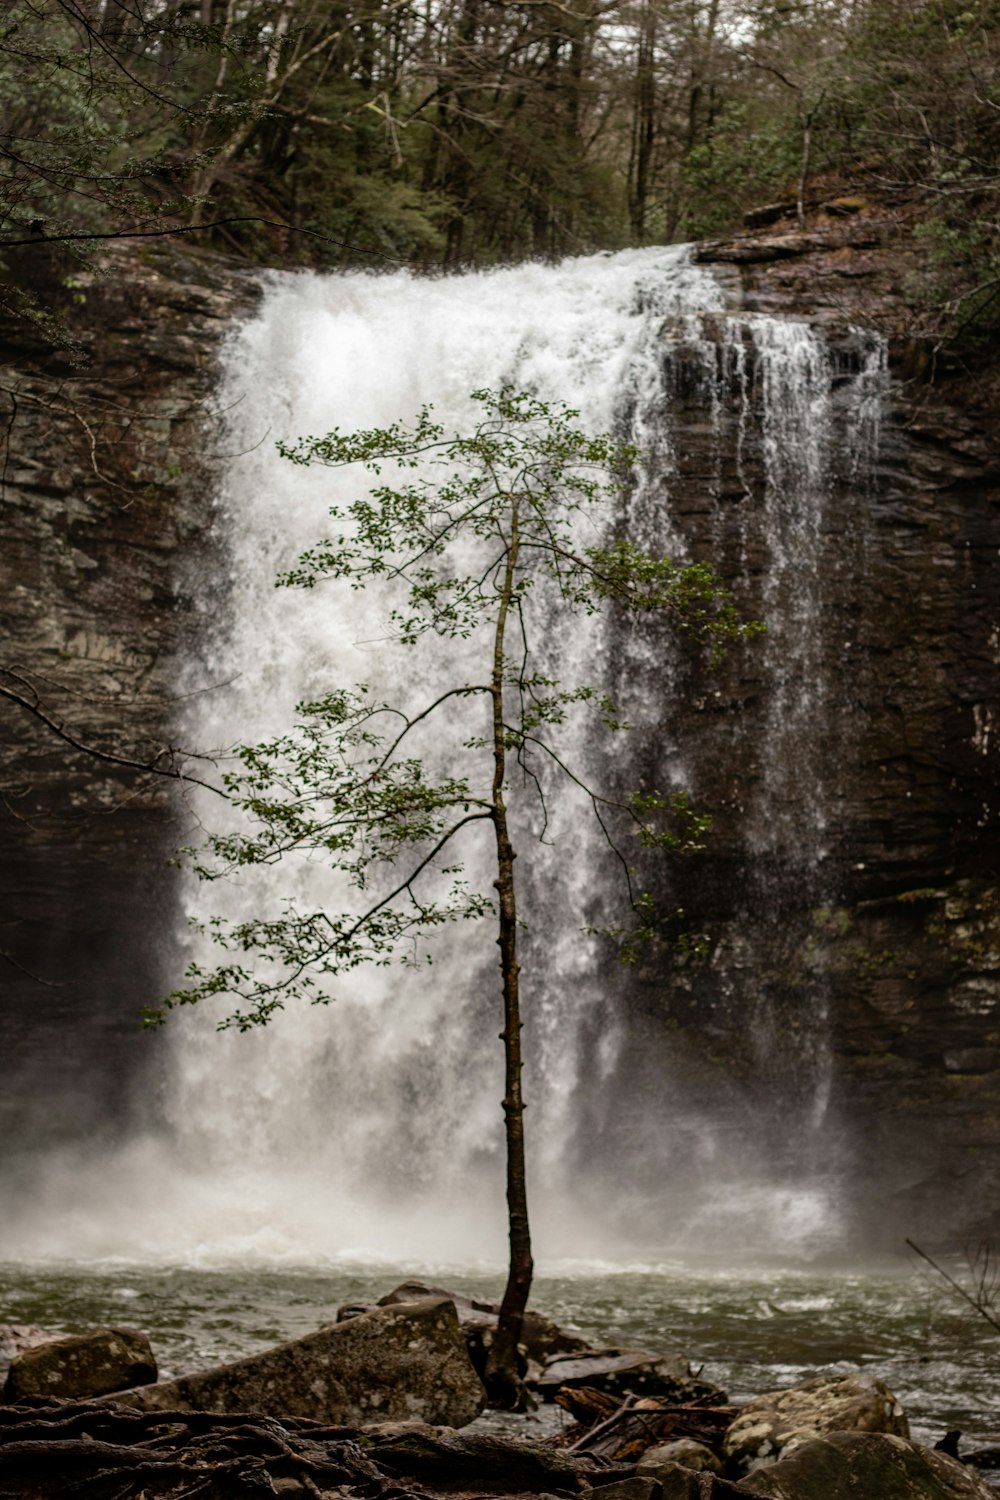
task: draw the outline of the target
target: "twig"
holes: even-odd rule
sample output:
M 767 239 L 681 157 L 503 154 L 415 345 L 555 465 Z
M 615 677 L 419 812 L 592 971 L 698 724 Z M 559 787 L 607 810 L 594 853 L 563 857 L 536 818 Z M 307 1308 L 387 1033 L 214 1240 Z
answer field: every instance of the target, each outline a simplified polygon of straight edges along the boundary
M 199 777 L 190 775 L 176 764 L 177 751 L 171 747 L 163 747 L 152 762 L 145 762 L 101 750 L 78 739 L 67 731 L 61 722 L 56 720 L 44 711 L 38 702 L 0 684 L 0 696 L 12 702 L 36 718 L 52 733 L 78 751 L 103 762 L 165 778 L 199 785 L 226 799 L 225 791 Z M 8 669 L 0 669 L 15 680 L 21 682 L 32 691 L 29 684 Z M 165 754 L 171 758 L 169 764 L 161 765 L 156 763 Z
M 374 256 L 397 265 L 406 264 L 401 258 L 376 249 L 368 249 L 345 242 L 318 231 L 269 219 L 259 215 L 242 215 L 229 217 L 201 224 L 159 228 L 150 230 L 135 229 L 104 232 L 83 232 L 54 235 L 38 234 L 22 239 L 0 239 L 0 248 L 70 242 L 113 240 L 137 238 L 154 238 L 196 233 L 233 224 L 254 223 L 315 239 L 358 254 Z
M 0 950 L 0 960 L 8 964 L 18 972 L 32 981 L 46 988 L 57 989 L 65 987 L 62 982 L 47 980 L 27 968 L 5 950 Z
M 976 1298 L 971 1295 L 943 1268 L 934 1261 L 932 1257 L 923 1250 L 913 1241 L 908 1238 L 904 1242 L 933 1268 L 952 1288 L 956 1293 L 979 1313 L 996 1331 L 1000 1334 L 1000 1321 L 991 1314 Z
M 638 1399 L 635 1395 L 628 1395 L 621 1407 L 609 1417 L 589 1430 L 582 1438 L 565 1451 L 570 1454 L 586 1451 L 593 1441 L 615 1426 L 625 1415 L 631 1411 Z

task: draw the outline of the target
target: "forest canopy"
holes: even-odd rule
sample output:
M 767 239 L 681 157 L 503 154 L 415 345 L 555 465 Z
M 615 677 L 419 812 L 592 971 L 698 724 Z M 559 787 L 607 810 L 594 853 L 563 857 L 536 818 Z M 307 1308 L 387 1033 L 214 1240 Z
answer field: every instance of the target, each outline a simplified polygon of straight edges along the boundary
M 801 214 L 823 198 L 875 195 L 904 205 L 919 197 L 918 225 L 929 273 L 925 295 L 973 326 L 995 322 L 999 281 L 1000 0 L 364 0 L 15 0 L 0 28 L 0 84 L 5 102 L 0 148 L 0 249 L 38 240 L 87 247 L 82 235 L 206 228 L 202 239 L 259 261 L 331 266 L 394 263 L 452 267 L 681 240 L 733 231 L 749 208 L 786 199 Z

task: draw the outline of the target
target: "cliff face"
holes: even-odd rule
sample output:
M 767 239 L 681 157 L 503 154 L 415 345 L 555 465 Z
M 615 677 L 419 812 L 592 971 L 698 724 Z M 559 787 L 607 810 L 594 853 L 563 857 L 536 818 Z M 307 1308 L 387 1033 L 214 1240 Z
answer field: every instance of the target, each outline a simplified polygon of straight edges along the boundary
M 649 761 L 682 745 L 697 802 L 716 816 L 708 852 L 676 874 L 690 923 L 707 938 L 704 956 L 681 963 L 664 954 L 634 976 L 632 1043 L 620 1059 L 619 1086 L 581 1122 L 581 1149 L 598 1129 L 608 1154 L 649 1132 L 645 1101 L 683 1075 L 689 1105 L 725 1098 L 729 1150 L 758 1118 L 754 1148 L 775 1161 L 836 1159 L 859 1238 L 960 1231 L 988 1222 L 1000 1192 L 1000 893 L 996 870 L 998 578 L 1000 472 L 991 442 L 997 394 L 910 339 L 901 293 L 909 251 L 885 224 L 829 222 L 810 231 L 700 247 L 699 256 L 724 281 L 733 310 L 802 319 L 825 332 L 836 393 L 854 389 L 879 342 L 852 329 L 887 337 L 890 373 L 877 443 L 858 405 L 833 410 L 821 505 L 797 559 L 794 516 L 766 515 L 767 452 L 751 337 L 705 324 L 672 358 L 674 453 L 670 508 L 695 554 L 713 558 L 750 610 L 765 613 L 770 588 L 799 600 L 785 633 L 738 654 L 696 702 L 685 696 L 683 662 Z M 5 686 L 31 696 L 87 745 L 144 762 L 168 735 L 181 655 L 195 651 L 218 597 L 197 584 L 198 566 L 211 561 L 213 460 L 205 415 L 215 360 L 229 320 L 254 305 L 254 278 L 213 257 L 114 251 L 106 279 L 87 284 L 73 320 L 92 360 L 80 373 L 36 357 L 33 376 L 4 375 L 5 431 L 3 590 Z M 184 807 L 168 784 L 80 754 L 8 701 L 2 723 L 6 979 L 12 996 L 0 1018 L 7 1131 L 36 1138 L 125 1120 L 157 1041 L 139 1032 L 135 1016 L 172 976 L 162 934 L 172 929 L 173 886 L 162 861 L 184 830 Z M 789 547 L 779 578 L 771 562 L 777 534 Z
M 740 264 L 747 306 L 767 311 L 777 303 L 830 324 L 842 319 L 882 328 L 889 341 L 891 378 L 884 429 L 862 502 L 863 540 L 853 576 L 831 607 L 830 651 L 841 654 L 841 713 L 850 718 L 852 740 L 838 781 L 835 817 L 842 856 L 829 893 L 836 904 L 803 920 L 798 982 L 820 958 L 827 965 L 834 1074 L 833 1114 L 850 1127 L 859 1212 L 868 1233 L 898 1243 L 899 1228 L 933 1237 L 947 1225 L 966 1233 L 1000 1229 L 1000 892 L 997 861 L 1000 778 L 997 729 L 1000 598 L 1000 463 L 994 442 L 998 387 L 936 357 L 932 340 L 912 341 L 900 295 L 911 274 L 912 240 L 885 246 L 864 226 L 831 229 L 797 257 Z
M 79 341 L 81 362 L 69 363 L 59 349 L 43 349 L 24 327 L 4 329 L 1 602 L 3 625 L 0 686 L 34 702 L 72 738 L 106 754 L 148 764 L 168 738 L 181 653 L 196 635 L 200 601 L 187 589 L 200 556 L 211 547 L 211 454 L 205 415 L 219 346 L 231 319 L 254 302 L 254 278 L 208 257 L 116 247 L 105 257 L 104 274 L 49 284 L 48 295 L 64 302 L 64 324 Z M 172 930 L 172 883 L 163 864 L 184 825 L 167 783 L 85 754 L 5 698 L 0 729 L 4 1005 L 0 1014 L 0 1054 L 4 1059 L 0 1130 L 19 1145 L 118 1124 L 155 1046 L 138 1024 L 143 1004 L 163 994 L 163 934 Z
M 834 367 L 834 391 L 856 388 L 866 356 L 851 327 L 884 338 L 889 359 L 879 435 L 860 460 L 850 453 L 858 406 L 834 413 L 821 503 L 778 581 L 792 627 L 739 653 L 697 708 L 663 731 L 682 748 L 697 802 L 715 815 L 706 853 L 676 873 L 673 892 L 708 945 L 702 958 L 677 962 L 662 955 L 637 978 L 635 1044 L 622 1062 L 622 1110 L 597 1122 L 622 1143 L 650 1138 L 639 1100 L 664 1079 L 710 1117 L 708 1098 L 725 1099 L 718 1151 L 777 1182 L 793 1179 L 792 1163 L 813 1162 L 859 1242 L 898 1247 L 904 1235 L 996 1233 L 1000 1223 L 1000 891 L 998 880 L 997 622 L 1000 617 L 1000 468 L 994 443 L 997 386 L 935 356 L 930 340 L 912 339 L 900 289 L 914 269 L 912 244 L 878 223 L 826 224 L 811 231 L 701 246 L 697 256 L 724 280 L 733 310 L 801 319 L 824 334 Z M 749 610 L 764 616 L 783 521 L 766 518 L 763 417 L 752 356 L 727 396 L 721 356 L 711 372 L 718 414 L 707 436 L 704 332 L 701 345 L 672 355 L 679 404 L 672 502 L 695 553 L 716 560 Z

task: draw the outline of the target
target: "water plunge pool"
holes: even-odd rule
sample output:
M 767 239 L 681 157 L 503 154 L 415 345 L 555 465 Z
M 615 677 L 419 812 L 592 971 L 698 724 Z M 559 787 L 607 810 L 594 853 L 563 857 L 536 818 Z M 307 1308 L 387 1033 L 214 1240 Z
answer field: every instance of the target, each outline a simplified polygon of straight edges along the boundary
M 676 1265 L 639 1264 L 619 1268 L 562 1264 L 537 1275 L 531 1305 L 594 1342 L 645 1347 L 664 1353 L 681 1352 L 737 1402 L 820 1375 L 866 1368 L 883 1378 L 901 1401 L 916 1439 L 933 1445 L 949 1428 L 963 1431 L 961 1451 L 1000 1440 L 1000 1336 L 931 1277 L 903 1265 L 863 1271 L 825 1269 L 694 1270 Z M 100 1325 L 134 1326 L 148 1333 L 166 1378 L 240 1357 L 331 1322 L 340 1303 L 377 1298 L 413 1275 L 478 1298 L 497 1298 L 504 1282 L 501 1272 L 357 1262 L 321 1267 L 228 1265 L 213 1269 L 110 1263 L 75 1265 L 65 1263 L 0 1265 L 0 1320 L 77 1331 Z M 530 1433 L 533 1419 L 518 1419 Z

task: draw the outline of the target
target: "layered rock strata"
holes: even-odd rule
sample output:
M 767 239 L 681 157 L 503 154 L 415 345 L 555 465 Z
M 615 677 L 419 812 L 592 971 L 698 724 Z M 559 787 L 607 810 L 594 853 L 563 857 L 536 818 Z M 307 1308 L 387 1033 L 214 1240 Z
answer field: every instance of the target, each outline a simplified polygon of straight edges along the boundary
M 614 1008 L 628 1007 L 630 1036 L 611 1085 L 580 1099 L 579 1159 L 591 1169 L 596 1137 L 610 1162 L 634 1161 L 637 1201 L 655 1200 L 662 1130 L 646 1102 L 684 1085 L 690 1129 L 671 1142 L 673 1160 L 699 1171 L 698 1118 L 721 1120 L 712 1151 L 741 1167 L 750 1118 L 772 1113 L 754 1148 L 778 1181 L 796 1158 L 842 1186 L 841 1217 L 866 1242 L 995 1228 L 1000 1186 L 1000 898 L 996 872 L 1000 475 L 994 444 L 996 384 L 951 362 L 915 324 L 907 288 L 918 252 L 905 224 L 864 215 L 698 248 L 726 289 L 732 314 L 798 319 L 823 334 L 835 365 L 834 395 L 858 377 L 874 334 L 886 339 L 890 359 L 878 440 L 863 457 L 835 452 L 815 555 L 821 569 L 818 645 L 791 665 L 824 683 L 810 735 L 808 713 L 776 776 L 765 732 L 774 701 L 773 660 L 742 652 L 705 693 L 664 705 L 661 738 L 695 768 L 692 791 L 716 822 L 707 853 L 677 875 L 689 924 L 706 938 L 701 959 L 655 954 L 626 985 L 608 973 Z M 6 924 L 1 946 L 10 999 L 0 1016 L 5 1075 L 0 1129 L 40 1142 L 135 1121 L 136 1085 L 156 1050 L 135 1019 L 176 967 L 162 946 L 173 927 L 174 884 L 162 861 L 184 831 L 185 808 L 166 783 L 75 751 L 72 740 L 145 763 L 166 739 L 185 680 L 178 660 L 196 655 L 220 596 L 197 581 L 212 561 L 213 452 L 207 410 L 217 356 L 231 319 L 252 306 L 257 285 L 246 269 L 211 256 L 113 249 L 103 279 L 81 278 L 66 313 L 87 354 L 82 368 L 13 340 L 4 378 L 3 682 L 65 726 L 69 742 L 6 701 L 0 745 Z M 694 555 L 712 557 L 751 611 L 761 606 L 766 570 L 761 524 L 765 439 L 749 331 L 738 389 L 718 384 L 714 422 L 706 422 L 706 347 L 733 348 L 733 330 L 707 319 L 688 350 L 671 335 L 675 454 L 668 504 Z M 769 777 L 774 838 L 744 816 Z M 824 795 L 822 820 L 803 827 L 801 782 L 811 777 Z

